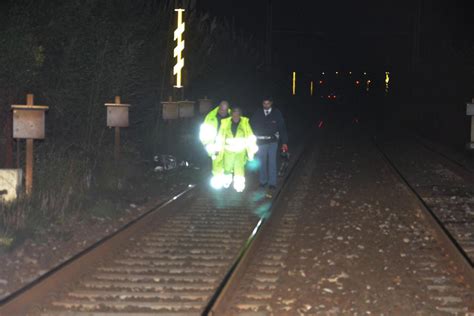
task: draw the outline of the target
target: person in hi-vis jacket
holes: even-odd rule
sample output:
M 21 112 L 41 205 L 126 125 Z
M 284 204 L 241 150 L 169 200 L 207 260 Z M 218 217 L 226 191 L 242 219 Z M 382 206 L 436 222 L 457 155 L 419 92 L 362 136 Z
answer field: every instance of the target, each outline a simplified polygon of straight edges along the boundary
M 222 120 L 216 143 L 220 150 L 219 155 L 222 155 L 224 163 L 224 174 L 222 186 L 228 188 L 233 181 L 233 188 L 238 192 L 242 192 L 245 188 L 245 166 L 247 162 L 253 160 L 258 148 L 256 144 L 256 139 L 249 122 L 249 118 L 241 116 L 242 112 L 240 108 L 233 108 L 231 117 Z
M 200 127 L 200 135 L 199 133 L 200 140 L 209 156 L 212 160 L 212 171 L 211 186 L 217 189 L 222 188 L 222 181 L 224 173 L 223 155 L 218 155 L 218 149 L 216 146 L 216 139 L 223 119 L 229 117 L 231 112 L 227 101 L 223 100 L 218 106 L 208 113 Z

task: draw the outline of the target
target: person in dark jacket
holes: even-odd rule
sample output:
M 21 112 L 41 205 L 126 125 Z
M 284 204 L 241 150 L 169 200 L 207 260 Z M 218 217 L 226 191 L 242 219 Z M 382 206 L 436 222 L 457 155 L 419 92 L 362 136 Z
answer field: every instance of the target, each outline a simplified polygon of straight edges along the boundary
M 257 157 L 260 163 L 259 176 L 260 187 L 264 188 L 268 185 L 270 190 L 274 190 L 276 188 L 277 180 L 277 154 L 279 141 L 282 145 L 280 150 L 284 151 L 288 151 L 288 136 L 284 120 L 282 114 L 278 109 L 273 107 L 273 100 L 269 97 L 263 98 L 263 108 L 255 112 L 251 119 L 251 126 L 256 136 L 259 149 L 257 153 Z

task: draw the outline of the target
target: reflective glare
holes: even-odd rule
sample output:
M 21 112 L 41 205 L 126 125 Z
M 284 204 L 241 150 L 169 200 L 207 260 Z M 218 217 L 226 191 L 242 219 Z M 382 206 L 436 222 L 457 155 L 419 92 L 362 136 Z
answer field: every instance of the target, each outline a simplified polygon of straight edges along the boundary
M 211 179 L 210 184 L 213 189 L 218 190 L 222 189 L 223 185 L 223 180 L 222 176 L 213 176 Z
M 254 159 L 252 160 L 247 162 L 246 168 L 251 171 L 257 171 L 259 169 L 260 165 L 260 163 L 258 159 Z
M 257 203 L 262 200 L 265 199 L 265 192 L 263 191 L 256 191 L 254 192 L 253 192 L 249 199 L 252 203 Z
M 232 182 L 232 175 L 230 174 L 226 175 L 225 174 L 222 178 L 222 186 L 227 189 L 228 188 L 229 188 Z
M 254 213 L 261 218 L 268 218 L 270 215 L 271 202 L 266 202 L 259 206 L 255 209 Z
M 245 177 L 241 176 L 235 176 L 234 179 L 234 189 L 239 193 L 244 191 L 245 187 Z

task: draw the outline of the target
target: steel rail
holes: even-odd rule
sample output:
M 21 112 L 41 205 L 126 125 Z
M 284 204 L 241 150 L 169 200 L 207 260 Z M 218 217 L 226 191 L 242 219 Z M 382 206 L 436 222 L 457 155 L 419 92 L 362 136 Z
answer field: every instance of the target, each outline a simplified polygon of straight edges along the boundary
M 438 217 L 428 204 L 424 200 L 414 187 L 410 184 L 408 180 L 390 157 L 375 140 L 374 144 L 381 156 L 400 181 L 405 185 L 404 187 L 415 196 L 423 213 L 425 218 L 432 226 L 435 232 L 439 242 L 445 246 L 444 248 L 448 253 L 451 258 L 457 262 L 459 267 L 469 280 L 470 283 L 474 285 L 473 263 L 467 254 L 456 239 L 444 225 L 442 220 L 438 218 Z
M 197 186 L 190 184 L 183 190 L 179 192 L 171 198 L 150 208 L 150 209 L 135 219 L 121 227 L 116 231 L 99 240 L 49 271 L 21 288 L 0 301 L 0 316 L 25 315 L 30 308 L 43 302 L 51 291 L 80 278 L 84 274 L 87 267 L 92 266 L 99 260 L 109 255 L 129 239 L 127 238 L 134 234 L 148 224 L 150 218 L 158 212 L 176 201 L 181 201 Z
M 277 208 L 282 197 L 282 193 L 294 179 L 297 168 L 301 165 L 301 161 L 303 157 L 308 152 L 308 147 L 303 145 L 305 148 L 302 149 L 296 160 L 291 166 L 284 178 L 282 184 L 278 190 L 271 205 L 269 210 L 271 215 L 267 218 L 261 218 L 254 228 L 241 250 L 214 293 L 202 313 L 202 315 L 221 315 L 224 310 L 223 306 L 224 298 L 228 296 L 231 289 L 235 282 L 243 272 L 258 245 L 258 242 L 262 237 L 265 232 L 265 228 L 269 226 L 269 225 L 277 214 L 273 214 L 275 209 Z M 306 140 L 304 144 L 309 143 Z

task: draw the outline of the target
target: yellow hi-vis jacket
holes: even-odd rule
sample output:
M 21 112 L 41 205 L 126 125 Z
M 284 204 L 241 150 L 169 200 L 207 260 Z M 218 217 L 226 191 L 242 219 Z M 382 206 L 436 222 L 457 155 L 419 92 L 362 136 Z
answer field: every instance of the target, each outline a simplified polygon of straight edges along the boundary
M 249 122 L 248 118 L 242 116 L 238 125 L 235 136 L 233 135 L 232 130 L 232 118 L 230 117 L 222 120 L 220 129 L 217 138 L 216 144 L 218 149 L 220 153 L 226 152 L 237 153 L 246 152 L 248 158 L 253 159 L 254 156 L 258 149 L 256 142 L 256 138 L 253 132 Z
M 218 116 L 219 107 L 215 107 L 211 112 L 209 112 L 206 116 L 203 122 L 200 127 L 200 133 L 199 135 L 201 143 L 205 146 L 214 144 L 216 140 L 218 133 L 218 121 L 217 114 Z M 231 111 L 229 108 L 228 112 L 230 116 Z

